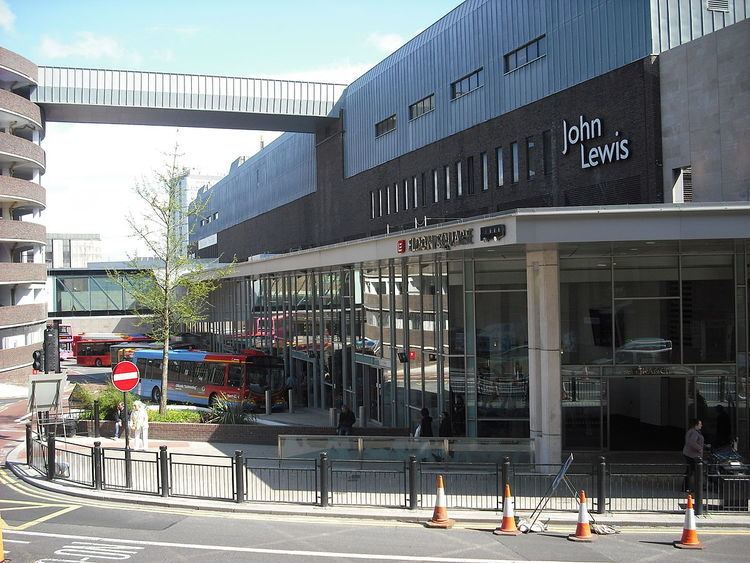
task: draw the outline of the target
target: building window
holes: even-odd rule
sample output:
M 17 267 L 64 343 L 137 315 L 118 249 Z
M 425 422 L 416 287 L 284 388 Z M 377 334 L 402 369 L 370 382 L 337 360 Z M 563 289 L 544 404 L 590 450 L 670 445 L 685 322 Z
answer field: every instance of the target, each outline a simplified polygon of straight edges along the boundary
M 375 130 L 376 138 L 396 129 L 396 115 L 394 114 L 380 122 L 375 125 Z
M 467 194 L 471 195 L 474 194 L 474 165 L 473 156 L 467 158 L 466 174 L 466 178 Z
M 409 206 L 408 187 L 408 181 L 405 179 L 403 182 L 403 207 L 405 211 L 409 209 L 410 205 Z
M 480 154 L 480 158 L 482 170 L 482 191 L 487 191 L 489 186 L 488 185 L 488 163 L 487 154 L 488 153 L 484 152 Z
M 535 174 L 534 154 L 535 144 L 534 137 L 526 137 L 526 151 L 527 173 L 527 179 L 530 180 L 534 178 L 536 173 Z
M 503 147 L 497 147 L 496 150 L 497 176 L 497 186 L 502 187 L 504 183 L 504 164 Z
M 378 189 L 378 216 L 381 217 L 383 216 L 383 194 L 382 189 Z
M 219 216 L 219 212 L 214 212 L 213 216 L 213 220 L 218 220 Z
M 421 200 L 422 207 L 426 207 L 427 203 L 426 194 L 426 175 L 423 171 L 423 173 L 421 173 L 420 192 Z
M 371 191 L 371 219 L 374 219 L 376 216 L 376 209 L 375 200 L 376 202 L 375 195 L 375 190 Z
M 435 109 L 434 98 L 434 93 L 409 106 L 409 119 L 412 120 L 417 118 Z
M 412 177 L 412 198 L 413 206 L 415 209 L 419 206 L 418 189 L 417 181 L 417 177 L 416 175 Z
M 395 204 L 394 209 L 394 213 L 398 213 L 400 209 L 400 200 L 399 187 L 398 183 L 395 183 L 393 187 L 394 189 Z
M 457 197 L 462 197 L 463 193 L 463 182 L 462 165 L 462 161 L 458 160 L 455 164 L 456 174 L 457 183 L 456 181 Z
M 689 203 L 693 201 L 692 172 L 692 166 L 687 166 L 685 167 L 673 169 L 673 203 Z
M 551 130 L 544 130 L 542 136 L 543 134 L 543 160 L 544 174 L 547 175 L 551 174 L 552 168 L 552 134 Z
M 508 53 L 504 57 L 504 71 L 506 74 L 524 65 L 534 61 L 546 55 L 546 37 L 544 35 Z
M 445 199 L 450 201 L 451 197 L 450 166 L 445 165 L 444 169 L 445 185 Z
M 390 185 L 386 187 L 386 215 L 390 215 L 391 211 L 391 192 Z
M 457 99 L 484 85 L 483 69 L 481 68 L 456 81 L 451 84 L 451 99 Z
M 512 172 L 512 183 L 519 183 L 519 158 L 518 143 L 514 141 L 511 145 Z
M 433 169 L 432 173 L 433 177 L 433 203 L 437 203 L 439 200 L 439 190 L 438 177 L 438 173 L 437 169 Z

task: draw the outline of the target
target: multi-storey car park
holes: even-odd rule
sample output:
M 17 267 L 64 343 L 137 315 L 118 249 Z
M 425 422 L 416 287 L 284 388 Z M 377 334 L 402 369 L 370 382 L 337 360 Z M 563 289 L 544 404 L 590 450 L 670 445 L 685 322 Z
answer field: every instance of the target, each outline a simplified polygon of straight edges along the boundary
M 709 440 L 718 445 L 738 436 L 741 448 L 748 448 L 748 258 L 750 254 L 750 86 L 750 4 L 745 0 L 536 1 L 468 0 L 346 87 L 178 75 L 40 68 L 40 86 L 32 96 L 50 120 L 256 127 L 289 131 L 197 197 L 210 199 L 191 241 L 199 258 L 238 258 L 240 262 L 214 297 L 209 319 L 192 328 L 209 336 L 216 351 L 257 345 L 281 356 L 299 397 L 309 406 L 326 408 L 346 403 L 361 413 L 361 423 L 415 429 L 426 406 L 447 435 L 529 439 L 539 463 L 559 461 L 561 450 L 679 450 L 689 418 L 702 417 Z

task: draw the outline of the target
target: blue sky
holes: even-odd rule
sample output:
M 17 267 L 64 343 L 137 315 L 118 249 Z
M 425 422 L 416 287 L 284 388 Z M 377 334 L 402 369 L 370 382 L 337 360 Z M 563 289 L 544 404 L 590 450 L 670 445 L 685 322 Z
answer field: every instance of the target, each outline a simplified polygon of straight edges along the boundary
M 119 0 L 0 0 L 0 44 L 39 65 L 126 69 L 255 77 L 272 77 L 348 83 L 457 6 L 461 0 L 244 0 Z M 113 201 L 118 210 L 126 209 L 134 183 L 150 177 L 176 141 L 180 144 L 184 164 L 198 174 L 223 176 L 235 158 L 256 153 L 262 138 L 267 144 L 277 133 L 152 127 L 65 124 L 49 123 L 43 147 L 47 153 L 47 171 L 41 180 L 47 191 L 47 211 L 42 215 L 49 232 L 90 232 L 102 234 L 105 259 L 118 259 L 144 252 L 129 235 L 123 213 L 113 215 Z M 86 201 L 87 221 L 80 221 L 81 201 Z

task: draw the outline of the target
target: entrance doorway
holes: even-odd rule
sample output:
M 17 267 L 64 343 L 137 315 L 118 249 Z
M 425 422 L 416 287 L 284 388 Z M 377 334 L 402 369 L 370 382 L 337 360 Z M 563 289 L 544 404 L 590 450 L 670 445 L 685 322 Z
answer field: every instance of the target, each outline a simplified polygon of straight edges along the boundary
M 687 378 L 657 376 L 645 377 L 614 377 L 609 379 L 609 407 L 608 420 L 610 449 L 616 451 L 628 450 L 633 451 L 645 450 L 650 451 L 678 451 L 682 449 L 685 430 L 688 424 Z
M 359 364 L 363 374 L 363 386 L 369 419 L 382 424 L 384 422 L 383 383 L 383 369 L 363 364 Z

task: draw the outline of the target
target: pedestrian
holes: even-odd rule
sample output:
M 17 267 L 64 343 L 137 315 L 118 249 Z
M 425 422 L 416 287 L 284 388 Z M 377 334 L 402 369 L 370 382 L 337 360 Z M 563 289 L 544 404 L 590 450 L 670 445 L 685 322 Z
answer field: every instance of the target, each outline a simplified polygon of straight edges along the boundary
M 124 404 L 123 402 L 119 402 L 116 408 L 114 416 L 115 426 L 114 435 L 114 439 L 119 439 L 120 433 L 126 424 Z
M 452 437 L 452 427 L 449 413 L 445 410 L 442 415 L 441 420 L 439 427 L 439 433 L 440 437 Z
M 426 437 L 430 438 L 434 436 L 432 424 L 433 420 L 429 412 L 429 408 L 423 407 L 420 412 L 422 417 L 420 422 L 419 429 L 419 437 Z
M 703 425 L 701 419 L 694 419 L 691 426 L 687 431 L 685 437 L 685 443 L 682 451 L 686 461 L 686 470 L 684 484 L 685 492 L 695 492 L 695 477 L 698 463 L 701 459 L 703 454 L 704 440 L 701 430 Z
M 143 403 L 140 401 L 135 401 L 133 404 L 133 411 L 130 418 L 130 430 L 132 431 L 135 441 L 134 449 L 139 450 L 144 450 L 148 449 L 148 429 L 149 425 L 148 420 L 148 414 Z
M 354 414 L 348 406 L 345 403 L 341 408 L 341 412 L 339 416 L 337 431 L 338 435 L 343 436 L 347 436 L 351 435 L 352 428 L 355 423 L 356 419 Z

